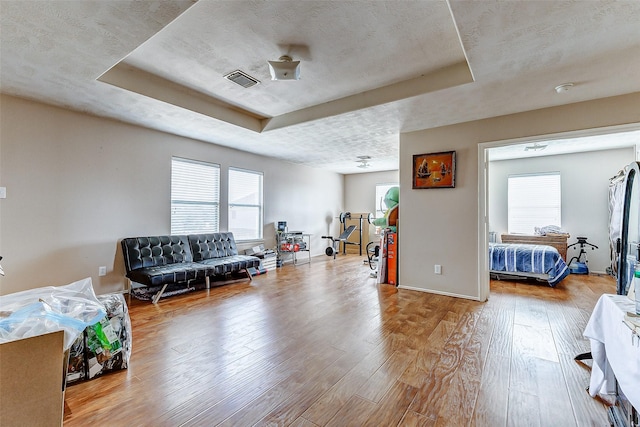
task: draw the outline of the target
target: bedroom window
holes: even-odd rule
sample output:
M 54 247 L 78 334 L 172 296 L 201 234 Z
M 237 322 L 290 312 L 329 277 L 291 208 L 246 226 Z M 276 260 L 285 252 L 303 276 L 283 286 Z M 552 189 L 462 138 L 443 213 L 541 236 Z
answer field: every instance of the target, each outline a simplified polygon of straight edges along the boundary
M 534 234 L 535 227 L 542 227 L 550 225 L 561 227 L 561 178 L 559 172 L 521 175 L 512 175 L 508 177 L 508 233 Z
M 229 185 L 228 226 L 229 231 L 233 232 L 234 236 L 237 241 L 262 239 L 263 235 L 263 174 L 259 172 L 234 168 L 229 168 Z
M 171 234 L 211 233 L 219 231 L 219 205 L 220 165 L 173 157 L 171 175 Z

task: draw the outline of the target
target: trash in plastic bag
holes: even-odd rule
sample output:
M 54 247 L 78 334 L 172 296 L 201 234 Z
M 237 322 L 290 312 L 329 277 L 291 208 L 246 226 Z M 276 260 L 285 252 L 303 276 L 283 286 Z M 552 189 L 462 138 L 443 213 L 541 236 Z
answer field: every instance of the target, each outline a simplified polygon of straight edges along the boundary
M 105 360 L 111 358 L 121 351 L 122 347 L 118 337 L 115 333 L 109 319 L 103 318 L 96 324 L 87 328 L 87 345 L 90 350 L 98 354 L 104 355 Z
M 96 323 L 105 316 L 106 312 L 103 306 L 95 295 L 90 277 L 64 286 L 56 287 L 52 286 L 32 289 L 7 295 L 0 297 L 0 343 L 31 337 L 60 330 L 64 330 L 64 349 L 68 350 L 79 335 L 86 327 Z
M 104 306 L 108 315 L 97 323 L 86 328 L 84 332 L 74 343 L 71 348 L 67 376 L 67 385 L 80 381 L 91 379 L 106 372 L 124 369 L 128 368 L 132 347 L 131 323 L 125 298 L 122 294 L 98 295 L 98 299 Z
M 87 379 L 86 369 L 87 362 L 85 359 L 85 334 L 83 333 L 78 336 L 69 349 L 69 358 L 66 377 L 66 385 L 70 384 L 76 381 L 81 381 Z

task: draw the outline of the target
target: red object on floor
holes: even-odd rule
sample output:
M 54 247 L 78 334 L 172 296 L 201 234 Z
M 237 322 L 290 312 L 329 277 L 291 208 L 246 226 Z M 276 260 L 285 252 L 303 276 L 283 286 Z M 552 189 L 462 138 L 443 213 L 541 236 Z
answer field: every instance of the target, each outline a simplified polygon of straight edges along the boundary
M 385 234 L 387 246 L 387 283 L 394 285 L 397 285 L 397 232 L 390 232 Z
M 283 251 L 294 252 L 298 252 L 300 249 L 300 245 L 296 243 L 297 244 L 289 243 L 284 243 L 282 244 L 281 245 L 281 250 Z

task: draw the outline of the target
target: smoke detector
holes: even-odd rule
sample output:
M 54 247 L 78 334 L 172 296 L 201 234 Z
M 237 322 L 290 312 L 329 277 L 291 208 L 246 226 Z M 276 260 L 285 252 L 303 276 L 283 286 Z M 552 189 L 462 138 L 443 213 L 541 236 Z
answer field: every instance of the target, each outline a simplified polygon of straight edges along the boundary
M 247 74 L 240 70 L 236 70 L 222 77 L 233 82 L 245 88 L 248 88 L 256 85 L 260 83 L 260 81 L 253 77 Z
M 574 85 L 573 83 L 565 83 L 555 87 L 554 90 L 559 94 L 569 91 Z

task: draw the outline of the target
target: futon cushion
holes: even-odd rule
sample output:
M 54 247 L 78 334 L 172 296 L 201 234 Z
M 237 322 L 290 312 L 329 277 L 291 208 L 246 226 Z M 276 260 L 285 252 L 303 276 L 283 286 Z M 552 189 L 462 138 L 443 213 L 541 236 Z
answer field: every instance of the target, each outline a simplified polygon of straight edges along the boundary
M 234 273 L 251 267 L 258 268 L 260 264 L 260 259 L 254 256 L 242 255 L 235 255 L 222 258 L 213 258 L 200 261 L 197 263 L 209 266 L 215 266 L 217 274 Z
M 159 286 L 172 283 L 182 283 L 216 274 L 216 269 L 206 265 L 194 263 L 187 237 L 188 236 L 174 235 L 172 236 L 159 236 L 126 238 L 122 240 L 122 246 L 127 277 L 137 283 L 148 286 Z
M 126 238 L 122 240 L 122 246 L 124 255 L 125 265 L 127 272 L 143 268 L 159 266 L 178 263 L 193 262 L 193 258 L 187 236 L 183 235 L 175 235 L 171 236 L 160 236 L 144 237 Z
M 232 232 L 221 232 L 217 233 L 191 235 L 187 236 L 189 241 L 194 261 L 198 263 L 211 266 L 215 266 L 217 274 L 234 273 L 252 267 L 257 268 L 260 264 L 259 258 L 247 255 L 239 255 Z
M 187 282 L 199 278 L 204 278 L 207 274 L 206 266 L 199 265 L 195 263 L 180 263 L 167 265 L 147 267 L 133 270 L 127 274 L 128 278 L 137 283 L 148 286 L 158 286 L 166 284 Z
M 229 256 L 238 255 L 237 249 L 233 234 L 230 232 L 222 232 L 218 233 L 190 235 L 189 234 L 188 239 L 191 250 L 193 254 L 193 260 L 197 262 L 214 258 L 220 258 Z

